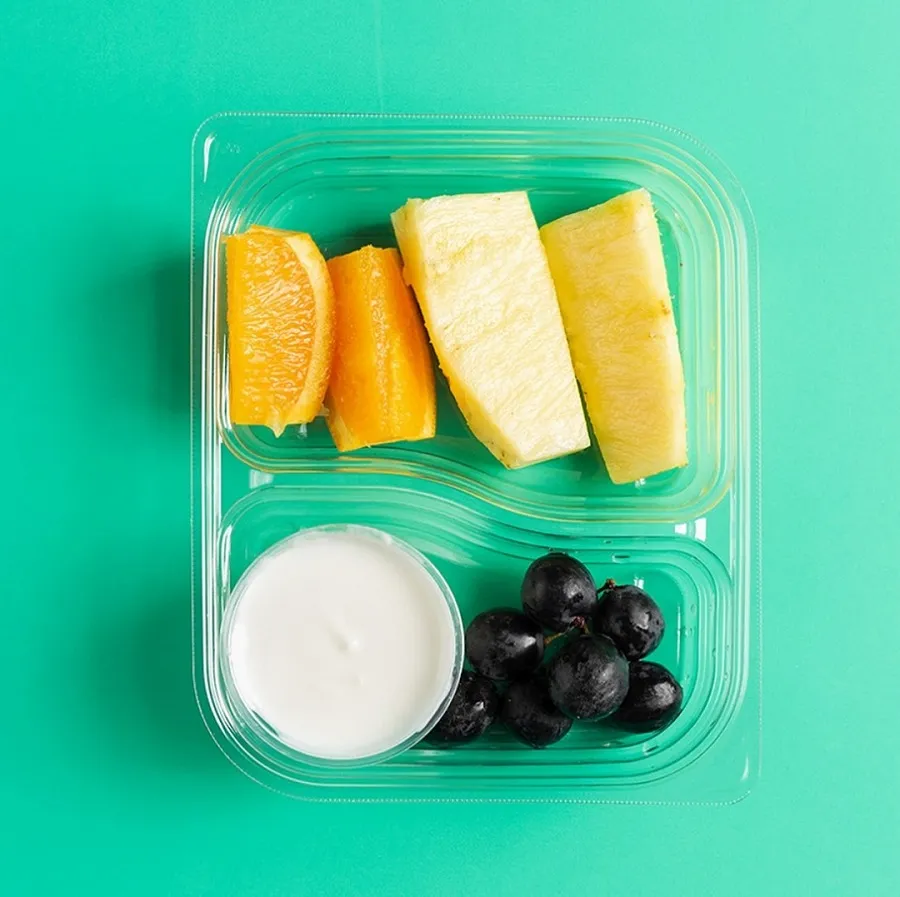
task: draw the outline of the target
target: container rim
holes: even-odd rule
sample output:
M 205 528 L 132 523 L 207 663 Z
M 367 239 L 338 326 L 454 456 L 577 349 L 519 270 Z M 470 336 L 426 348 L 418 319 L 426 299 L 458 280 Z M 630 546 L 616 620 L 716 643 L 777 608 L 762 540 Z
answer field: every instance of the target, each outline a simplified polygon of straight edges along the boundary
M 416 803 L 441 802 L 534 802 L 724 806 L 745 799 L 760 771 L 762 745 L 761 661 L 762 609 L 760 399 L 760 313 L 758 291 L 759 266 L 756 226 L 748 199 L 733 173 L 713 150 L 683 130 L 645 118 L 616 116 L 524 114 L 361 113 L 233 110 L 218 112 L 201 121 L 193 137 L 191 230 L 192 302 L 191 458 L 193 467 L 191 503 L 194 650 L 194 691 L 203 722 L 229 762 L 260 785 L 293 798 L 318 802 Z M 299 783 L 260 766 L 252 755 L 230 743 L 211 701 L 211 684 L 207 677 L 206 658 L 218 613 L 215 607 L 221 528 L 234 505 L 222 492 L 223 463 L 232 474 L 234 461 L 224 447 L 215 424 L 216 405 L 210 383 L 202 374 L 202 359 L 209 342 L 201 307 L 206 275 L 203 267 L 204 239 L 217 188 L 206 181 L 212 143 L 216 143 L 214 177 L 223 190 L 223 169 L 238 174 L 244 158 L 251 164 L 256 155 L 297 136 L 292 128 L 310 130 L 319 124 L 318 136 L 327 136 L 332 129 L 372 128 L 375 134 L 440 128 L 442 124 L 450 128 L 507 129 L 507 133 L 567 134 L 582 144 L 607 128 L 613 137 L 637 137 L 668 148 L 711 176 L 718 196 L 732 211 L 733 234 L 741 244 L 737 269 L 747 289 L 740 313 L 734 390 L 735 422 L 740 437 L 734 460 L 734 479 L 726 493 L 731 521 L 728 551 L 714 554 L 727 565 L 734 579 L 747 679 L 742 683 L 735 713 L 736 730 L 729 724 L 724 752 L 730 768 L 704 765 L 647 785 L 637 782 L 615 787 L 580 779 L 550 788 L 538 782 L 520 790 L 491 791 L 474 782 L 451 787 L 435 779 L 420 785 L 330 787 L 326 784 Z M 684 533 L 694 543 L 695 506 L 652 519 L 609 517 L 589 521 L 591 532 L 616 536 L 632 532 L 663 534 Z M 545 519 L 493 503 L 487 514 L 510 536 L 574 535 L 585 527 L 572 517 Z M 307 480 L 250 468 L 250 493 L 275 480 L 301 487 Z M 443 491 L 447 484 L 426 481 L 422 488 Z M 384 469 L 375 471 L 397 486 L 397 476 Z M 474 498 L 454 490 L 453 498 L 465 502 Z M 350 479 L 350 471 L 342 468 L 341 479 Z M 244 150 L 229 160 L 224 154 Z

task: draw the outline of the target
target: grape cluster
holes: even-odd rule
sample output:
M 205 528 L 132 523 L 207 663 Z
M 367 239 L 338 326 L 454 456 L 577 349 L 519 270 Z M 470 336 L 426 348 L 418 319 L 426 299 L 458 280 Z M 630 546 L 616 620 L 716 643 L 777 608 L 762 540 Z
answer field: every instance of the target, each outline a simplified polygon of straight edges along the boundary
M 609 719 L 623 729 L 642 733 L 660 729 L 672 722 L 681 710 L 683 691 L 674 676 L 660 664 L 643 659 L 660 644 L 666 624 L 658 604 L 641 587 L 607 582 L 598 590 L 589 570 L 574 557 L 555 551 L 534 561 L 526 572 L 521 589 L 521 608 L 496 608 L 480 614 L 467 626 L 465 641 L 467 659 L 472 669 L 465 671 L 446 712 L 427 738 L 434 745 L 460 744 L 474 740 L 499 718 L 520 741 L 539 749 L 564 738 L 575 720 Z M 546 646 L 559 637 L 567 640 L 548 662 L 543 664 Z M 499 685 L 508 683 L 502 695 Z

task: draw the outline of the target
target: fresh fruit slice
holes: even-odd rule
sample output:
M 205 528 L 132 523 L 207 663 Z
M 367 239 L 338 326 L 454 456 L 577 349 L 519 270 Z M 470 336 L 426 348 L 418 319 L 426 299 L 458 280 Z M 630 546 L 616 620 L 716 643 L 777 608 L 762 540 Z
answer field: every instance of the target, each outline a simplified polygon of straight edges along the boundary
M 244 233 L 226 238 L 227 312 L 229 343 L 230 417 L 234 424 L 267 426 L 278 436 L 289 425 L 310 422 L 319 413 L 328 383 L 334 344 L 334 295 L 324 259 L 309 234 L 252 226 Z
M 399 253 L 394 249 L 382 249 L 366 246 L 358 251 L 329 260 L 328 267 L 336 298 L 336 346 L 326 404 L 328 411 L 327 423 L 339 451 L 403 440 L 418 440 L 435 436 L 436 408 L 434 374 L 427 338 L 412 292 L 403 281 Z
M 595 207 L 555 220 L 541 229 L 578 380 L 581 384 L 590 419 L 612 482 L 632 482 L 687 463 L 684 378 L 658 226 L 648 191 L 639 188 Z
M 432 342 L 452 391 L 474 435 L 507 467 L 516 468 L 580 450 L 590 443 L 551 276 L 527 196 L 524 192 L 443 196 L 427 200 L 411 199 L 391 217 L 405 265 L 404 275 L 415 291 Z

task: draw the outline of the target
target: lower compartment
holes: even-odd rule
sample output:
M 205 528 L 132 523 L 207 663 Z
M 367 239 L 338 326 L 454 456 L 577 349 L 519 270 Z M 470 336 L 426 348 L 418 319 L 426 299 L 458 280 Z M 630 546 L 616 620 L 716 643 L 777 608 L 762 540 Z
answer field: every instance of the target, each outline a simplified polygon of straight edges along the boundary
M 724 562 L 700 541 L 676 533 L 641 535 L 592 528 L 589 532 L 552 537 L 493 518 L 470 499 L 409 488 L 371 484 L 316 484 L 305 481 L 303 485 L 270 485 L 249 493 L 226 513 L 216 536 L 215 569 L 207 571 L 197 631 L 202 633 L 203 710 L 215 738 L 227 755 L 250 776 L 276 789 L 301 797 L 373 799 L 564 798 L 596 800 L 667 799 L 672 790 L 658 787 L 676 779 L 730 732 L 733 749 L 709 770 L 711 787 L 693 796 L 699 800 L 746 792 L 748 746 L 758 742 L 758 715 L 739 714 L 750 670 L 749 596 L 740 594 Z M 603 723 L 578 722 L 561 742 L 543 750 L 527 749 L 497 724 L 480 740 L 464 747 L 439 750 L 422 745 L 380 765 L 353 770 L 313 766 L 288 750 L 264 741 L 237 720 L 223 686 L 219 628 L 230 591 L 246 568 L 272 544 L 299 530 L 326 523 L 355 523 L 378 527 L 412 544 L 436 564 L 454 592 L 465 624 L 481 611 L 497 606 L 519 606 L 519 586 L 531 560 L 551 549 L 567 550 L 588 565 L 598 584 L 608 579 L 641 584 L 658 601 L 667 622 L 665 638 L 650 658 L 667 666 L 684 686 L 684 711 L 668 729 L 649 735 L 624 734 Z

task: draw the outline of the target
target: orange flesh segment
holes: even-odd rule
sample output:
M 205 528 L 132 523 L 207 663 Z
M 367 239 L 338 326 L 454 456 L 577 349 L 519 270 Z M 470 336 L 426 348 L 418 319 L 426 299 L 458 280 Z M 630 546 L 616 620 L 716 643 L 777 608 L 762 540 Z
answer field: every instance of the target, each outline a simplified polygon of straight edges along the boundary
M 230 415 L 233 424 L 266 426 L 279 436 L 288 425 L 308 423 L 320 412 L 328 382 L 334 348 L 334 296 L 325 262 L 310 235 L 255 226 L 244 233 L 226 237 L 227 317 L 229 339 Z
M 419 440 L 435 436 L 436 408 L 434 373 L 426 334 L 412 292 L 403 280 L 399 253 L 394 249 L 382 249 L 366 246 L 358 251 L 329 260 L 328 267 L 336 296 L 337 324 L 336 349 L 326 404 L 328 411 L 327 422 L 337 448 L 342 452 L 390 442 Z

